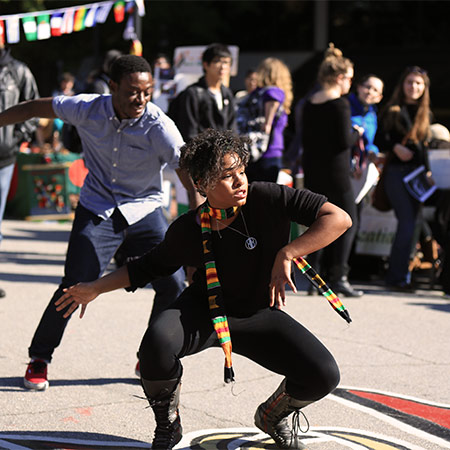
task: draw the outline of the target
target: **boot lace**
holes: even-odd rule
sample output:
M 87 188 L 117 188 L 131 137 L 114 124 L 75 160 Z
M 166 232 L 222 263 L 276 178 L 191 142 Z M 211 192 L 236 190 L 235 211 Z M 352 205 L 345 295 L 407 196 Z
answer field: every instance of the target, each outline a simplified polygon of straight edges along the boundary
M 166 402 L 152 402 L 152 406 L 155 416 L 157 424 L 154 435 L 152 446 L 153 449 L 162 450 L 170 450 L 179 440 L 179 433 L 180 423 L 178 413 L 176 419 L 171 423 L 167 413 L 167 406 Z
M 303 412 L 302 410 L 298 409 L 294 411 L 292 418 L 292 425 L 291 430 L 292 438 L 294 439 L 299 433 L 299 432 L 303 433 L 307 433 L 309 431 L 310 427 L 309 422 L 306 416 Z M 301 420 L 301 416 L 303 417 L 306 423 L 306 428 L 302 430 Z

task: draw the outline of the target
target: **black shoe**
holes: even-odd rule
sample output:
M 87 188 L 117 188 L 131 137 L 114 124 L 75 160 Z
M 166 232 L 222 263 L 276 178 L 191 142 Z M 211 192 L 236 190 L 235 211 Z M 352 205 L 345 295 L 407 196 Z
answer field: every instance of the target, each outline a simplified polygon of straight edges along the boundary
M 2 298 L 6 296 L 6 292 L 1 288 L 0 289 L 0 298 Z
M 334 282 L 330 282 L 330 286 L 333 291 L 338 295 L 340 294 L 346 297 L 360 297 L 364 295 L 364 291 L 354 289 L 349 282 L 346 276 L 342 276 L 340 279 Z
M 319 295 L 320 293 L 318 289 L 311 285 L 310 285 L 307 290 L 307 294 L 308 296 Z

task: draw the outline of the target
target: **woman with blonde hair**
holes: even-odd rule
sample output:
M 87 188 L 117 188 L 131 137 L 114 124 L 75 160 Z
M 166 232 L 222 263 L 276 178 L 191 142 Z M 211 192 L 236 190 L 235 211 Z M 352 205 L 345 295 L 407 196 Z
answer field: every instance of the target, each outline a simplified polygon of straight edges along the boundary
M 284 130 L 287 125 L 293 99 L 292 84 L 291 74 L 287 66 L 280 60 L 276 58 L 270 57 L 263 60 L 257 68 L 258 88 L 254 95 L 261 96 L 264 107 L 264 119 L 263 130 L 270 136 L 266 151 L 257 161 L 250 163 L 247 169 L 247 174 L 250 181 L 264 181 L 277 182 L 278 174 L 282 166 L 282 157 L 284 149 Z
M 396 290 L 407 291 L 412 291 L 411 278 L 409 267 L 410 256 L 415 244 L 415 232 L 421 212 L 421 203 L 409 194 L 402 179 L 421 165 L 425 166 L 429 178 L 431 174 L 428 158 L 427 143 L 430 133 L 430 97 L 429 90 L 430 82 L 427 72 L 418 66 L 407 67 L 403 72 L 390 99 L 382 112 L 377 138 L 380 148 L 387 156 L 388 162 L 385 168 L 385 189 L 398 221 L 396 233 L 392 246 L 386 278 L 387 285 Z
M 353 64 L 348 58 L 343 57 L 342 52 L 331 43 L 318 70 L 318 81 L 321 88 L 309 98 L 304 107 L 303 116 L 303 166 L 305 187 L 313 191 L 327 196 L 330 201 L 345 210 L 352 218 L 353 226 L 325 250 L 326 259 L 322 257 L 322 253 L 317 253 L 309 257 L 312 266 L 318 266 L 321 258 L 325 261 L 331 288 L 337 293 L 351 297 L 359 297 L 363 295 L 362 291 L 356 290 L 351 286 L 347 278 L 349 271 L 348 261 L 355 235 L 357 215 L 351 181 L 350 163 L 351 159 L 351 147 L 359 138 L 364 133 L 364 129 L 358 126 L 352 126 L 350 105 L 347 99 L 342 96 L 349 92 L 354 73 Z

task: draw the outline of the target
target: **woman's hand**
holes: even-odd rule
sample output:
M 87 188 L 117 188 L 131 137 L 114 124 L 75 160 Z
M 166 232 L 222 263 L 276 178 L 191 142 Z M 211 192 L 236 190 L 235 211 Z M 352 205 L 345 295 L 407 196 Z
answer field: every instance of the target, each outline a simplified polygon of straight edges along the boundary
M 291 258 L 290 260 L 281 249 L 276 256 L 271 275 L 271 281 L 269 286 L 270 290 L 270 306 L 279 309 L 286 304 L 285 299 L 285 286 L 287 283 L 295 294 L 297 292 L 296 288 L 291 278 Z
M 414 154 L 414 152 L 409 149 L 405 146 L 400 144 L 395 144 L 394 148 L 393 149 L 394 152 L 400 160 L 405 162 L 409 161 L 413 158 Z
M 366 130 L 362 127 L 357 125 L 353 125 L 353 127 L 358 133 L 360 137 L 364 135 L 365 131 Z
M 63 316 L 65 318 L 69 317 L 80 305 L 82 305 L 80 314 L 80 318 L 83 317 L 88 304 L 96 298 L 99 294 L 94 286 L 94 282 L 89 282 L 85 283 L 79 283 L 68 288 L 63 289 L 65 293 L 55 302 L 57 312 L 69 307 Z

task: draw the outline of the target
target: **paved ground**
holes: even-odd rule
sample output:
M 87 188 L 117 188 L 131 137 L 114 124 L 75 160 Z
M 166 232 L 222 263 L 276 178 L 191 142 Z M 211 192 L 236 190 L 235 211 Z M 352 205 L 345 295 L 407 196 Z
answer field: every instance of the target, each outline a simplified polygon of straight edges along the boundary
M 50 448 L 54 449 L 149 448 L 154 424 L 151 410 L 146 407 L 138 381 L 134 375 L 135 355 L 152 303 L 153 290 L 144 289 L 132 294 L 121 291 L 107 294 L 89 306 L 84 320 L 73 318 L 49 368 L 50 388 L 44 392 L 28 392 L 21 387 L 27 361 L 27 348 L 39 319 L 62 273 L 70 223 L 5 221 L 0 264 L 0 284 L 7 292 L 7 297 L 0 300 L 0 449 Z M 376 286 L 359 285 L 368 292 L 362 299 L 343 299 L 354 322 L 349 326 L 333 312 L 323 297 L 307 297 L 304 292 L 289 295 L 287 310 L 316 334 L 334 354 L 341 368 L 342 379 L 338 390 L 327 398 L 304 409 L 311 426 L 303 441 L 313 450 L 366 449 L 450 449 L 450 302 L 438 291 L 423 290 L 414 295 L 391 294 Z M 220 349 L 213 349 L 184 360 L 185 374 L 183 380 L 181 412 L 185 435 L 178 448 L 207 449 L 274 448 L 268 438 L 253 427 L 253 411 L 278 385 L 281 378 L 236 355 L 233 360 L 238 381 L 232 389 L 221 382 L 223 357 Z

